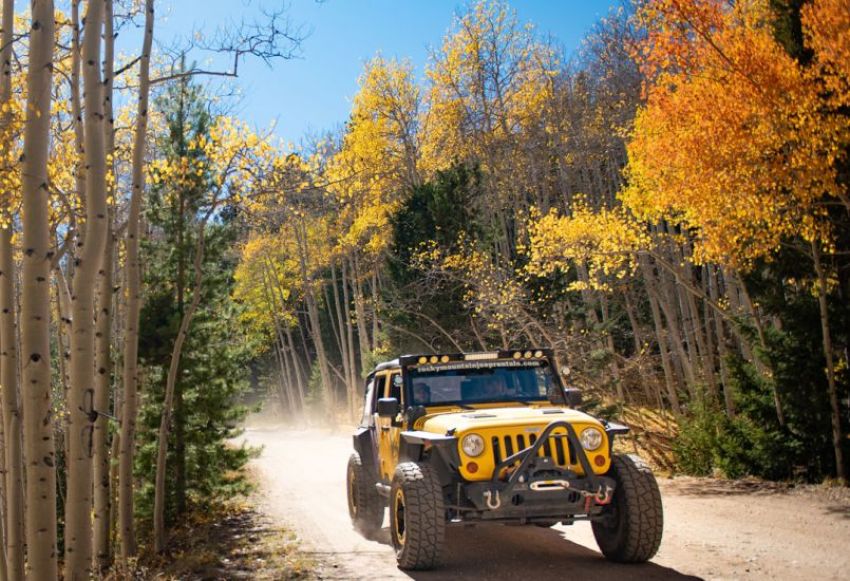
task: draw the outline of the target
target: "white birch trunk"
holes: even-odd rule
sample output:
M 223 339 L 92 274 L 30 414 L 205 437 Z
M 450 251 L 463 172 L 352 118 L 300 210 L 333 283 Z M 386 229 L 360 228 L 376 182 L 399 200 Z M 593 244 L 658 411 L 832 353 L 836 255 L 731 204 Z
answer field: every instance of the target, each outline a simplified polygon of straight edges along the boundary
M 49 192 L 47 170 L 50 127 L 54 36 L 54 2 L 50 0 L 31 0 L 31 16 L 29 66 L 27 74 L 27 112 L 22 159 L 22 245 L 23 253 L 22 276 L 21 338 L 23 393 L 23 417 L 26 466 L 26 510 L 25 525 L 28 554 L 26 578 L 30 581 L 53 581 L 58 578 L 57 560 L 56 480 L 52 409 L 49 329 L 50 309 L 50 272 L 53 253 L 50 237 L 48 200 Z
M 132 162 L 132 189 L 126 236 L 125 281 L 126 285 L 126 322 L 124 331 L 123 402 L 121 421 L 119 457 L 119 479 L 118 518 L 120 533 L 120 552 L 123 563 L 136 554 L 133 493 L 133 468 L 138 398 L 138 330 L 141 301 L 141 268 L 139 256 L 140 217 L 145 185 L 145 155 L 148 115 L 150 57 L 154 26 L 154 0 L 145 0 L 145 26 L 142 52 L 140 57 L 139 90 Z
M 108 227 L 106 180 L 106 160 L 103 127 L 104 123 L 103 96 L 100 70 L 102 25 L 104 16 L 104 0 L 89 0 L 86 12 L 82 59 L 85 109 L 84 126 L 86 185 L 85 207 L 86 221 L 82 248 L 78 248 L 77 263 L 73 280 L 71 350 L 71 381 L 67 404 L 69 455 L 66 459 L 67 485 L 65 512 L 65 581 L 88 581 L 92 572 L 92 483 L 94 423 L 96 418 L 95 397 L 95 331 L 94 321 L 95 289 L 103 270 L 103 259 Z
M 112 229 L 112 207 L 107 208 L 107 233 L 99 283 L 95 338 L 96 352 L 96 369 L 94 403 L 97 410 L 106 413 L 109 407 L 112 378 L 112 359 L 111 355 L 112 337 L 114 236 Z M 93 565 L 96 572 L 105 572 L 111 561 L 110 495 L 109 425 L 107 416 L 98 416 L 94 426 L 94 466 L 93 478 L 94 508 Z M 108 171 L 114 175 L 114 155 L 115 147 L 112 98 L 113 86 L 114 50 L 113 0 L 105 0 L 104 12 L 103 104 L 105 117 L 103 127 Z M 114 190 L 108 187 L 107 196 L 114 197 Z
M 23 444 L 21 428 L 21 412 L 18 377 L 19 363 L 17 328 L 17 286 L 11 223 L 5 219 L 11 218 L 12 208 L 5 206 L 2 210 L 4 227 L 0 227 L 0 381 L 3 397 L 3 427 L 5 451 L 5 545 L 7 578 L 12 579 L 22 579 L 24 575 L 23 480 Z M 11 80 L 12 44 L 14 36 L 14 0 L 3 0 L 2 17 L 2 30 L 0 58 L 2 62 L 2 77 L 0 81 L 0 108 L 11 99 Z M 5 127 L 11 121 L 7 113 L 1 121 Z

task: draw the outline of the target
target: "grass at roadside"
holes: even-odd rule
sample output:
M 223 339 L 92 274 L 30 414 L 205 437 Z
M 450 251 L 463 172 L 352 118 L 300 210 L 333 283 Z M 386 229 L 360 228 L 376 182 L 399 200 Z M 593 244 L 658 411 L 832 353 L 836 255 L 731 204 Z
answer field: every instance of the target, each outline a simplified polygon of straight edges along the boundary
M 301 553 L 295 534 L 273 523 L 247 501 L 228 503 L 205 512 L 192 514 L 171 531 L 166 553 L 158 556 L 143 556 L 131 574 L 124 573 L 114 578 L 164 581 L 169 580 L 203 581 L 222 580 L 311 580 L 317 578 L 315 563 Z

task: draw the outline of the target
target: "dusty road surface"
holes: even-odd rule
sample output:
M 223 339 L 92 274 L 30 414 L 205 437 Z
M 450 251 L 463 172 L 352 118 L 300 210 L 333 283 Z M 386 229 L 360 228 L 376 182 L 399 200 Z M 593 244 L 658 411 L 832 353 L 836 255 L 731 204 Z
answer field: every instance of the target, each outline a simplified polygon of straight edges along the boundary
M 262 508 L 273 518 L 297 530 L 307 551 L 327 565 L 322 576 L 334 579 L 478 579 L 482 580 L 557 579 L 629 580 L 726 579 L 850 579 L 850 501 L 846 491 L 820 488 L 783 489 L 698 479 L 661 480 L 665 514 L 665 530 L 660 552 L 652 562 L 644 565 L 617 565 L 606 562 L 598 552 L 588 523 L 554 528 L 489 526 L 448 529 L 445 565 L 438 571 L 408 573 L 397 570 L 386 527 L 381 542 L 368 541 L 352 530 L 347 511 L 345 487 L 345 464 L 351 451 L 350 436 L 318 431 L 295 431 L 269 426 L 249 428 L 244 437 L 250 445 L 263 447 L 262 455 L 253 462 L 260 479 Z

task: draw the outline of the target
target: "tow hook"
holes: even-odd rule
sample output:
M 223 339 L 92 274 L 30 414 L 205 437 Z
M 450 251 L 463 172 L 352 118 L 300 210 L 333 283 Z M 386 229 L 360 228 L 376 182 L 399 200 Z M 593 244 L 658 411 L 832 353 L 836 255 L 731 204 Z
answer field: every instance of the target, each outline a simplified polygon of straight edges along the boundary
M 613 487 L 606 485 L 600 485 L 598 489 L 595 493 L 591 491 L 582 491 L 581 493 L 585 500 L 585 512 L 589 513 L 591 505 L 594 502 L 601 506 L 609 504 L 612 500 Z
M 486 503 L 487 507 L 492 510 L 497 510 L 501 505 L 500 494 L 498 490 L 494 492 L 488 490 L 483 493 Z
M 612 499 L 613 488 L 610 486 L 604 486 L 604 491 L 601 484 L 596 493 L 595 498 L 597 505 L 606 505 L 610 503 Z

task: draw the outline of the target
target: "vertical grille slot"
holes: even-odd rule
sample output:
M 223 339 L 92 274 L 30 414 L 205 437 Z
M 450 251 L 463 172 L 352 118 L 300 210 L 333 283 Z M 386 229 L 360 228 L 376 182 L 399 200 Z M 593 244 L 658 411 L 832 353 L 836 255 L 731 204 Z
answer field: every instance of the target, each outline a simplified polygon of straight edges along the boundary
M 547 439 L 543 445 L 542 449 L 543 451 L 543 455 L 547 457 L 552 457 L 552 451 L 550 441 L 550 439 Z
M 565 438 L 558 434 L 555 438 L 556 460 L 557 464 L 562 466 L 566 464 L 566 457 L 564 449 L 565 443 Z
M 498 436 L 494 436 L 491 440 L 494 452 L 494 456 L 495 464 L 499 464 L 502 460 L 501 449 Z
M 514 454 L 514 447 L 512 439 L 509 435 L 504 437 L 505 447 L 505 458 L 506 458 Z
M 537 441 L 537 439 L 538 439 L 536 434 L 530 434 L 529 437 L 529 446 L 533 446 Z M 543 448 L 542 447 L 537 451 L 537 456 L 542 457 L 544 456 Z

